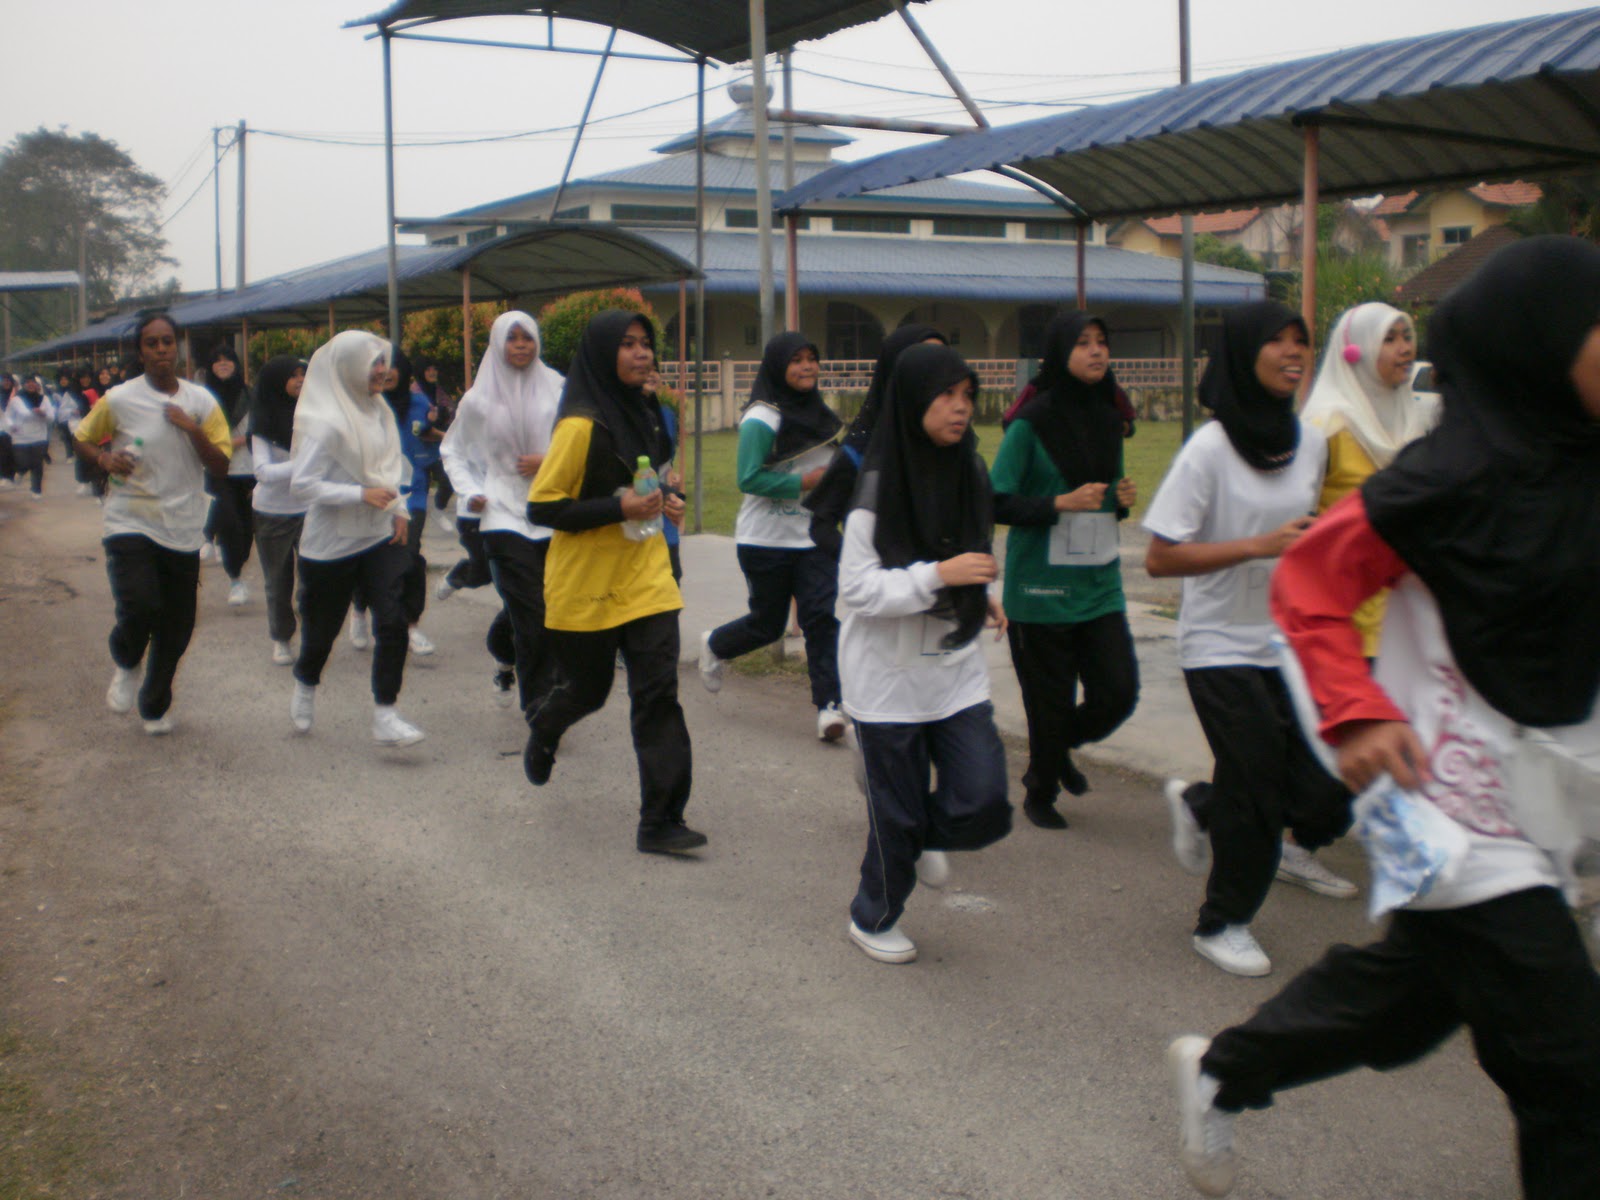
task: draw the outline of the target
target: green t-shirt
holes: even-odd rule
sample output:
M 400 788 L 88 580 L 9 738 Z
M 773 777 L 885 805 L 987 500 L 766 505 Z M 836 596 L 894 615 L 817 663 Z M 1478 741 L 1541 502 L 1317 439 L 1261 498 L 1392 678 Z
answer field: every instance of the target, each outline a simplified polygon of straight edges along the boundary
M 1108 488 L 1100 512 L 1093 514 L 1059 513 L 1054 524 L 1013 526 L 1007 536 L 1003 602 L 1009 620 L 1041 624 L 1079 623 L 1125 609 L 1116 536 L 1115 488 Z M 1055 496 L 1071 490 L 1027 420 L 1016 420 L 1009 426 L 990 472 L 995 493 L 1035 497 Z M 1066 561 L 1075 556 L 1094 565 L 1069 565 Z M 1119 449 L 1118 478 L 1124 469 Z M 1073 523 L 1070 539 L 1064 522 Z

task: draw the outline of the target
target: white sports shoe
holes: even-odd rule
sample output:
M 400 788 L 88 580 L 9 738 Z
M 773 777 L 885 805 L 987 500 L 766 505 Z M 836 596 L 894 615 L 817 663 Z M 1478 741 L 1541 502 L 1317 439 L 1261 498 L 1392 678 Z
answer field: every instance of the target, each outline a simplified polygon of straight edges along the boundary
M 271 661 L 276 665 L 290 665 L 295 661 L 293 653 L 288 643 L 283 641 L 272 641 Z
M 399 715 L 393 707 L 383 707 L 375 710 L 373 725 L 373 739 L 378 745 L 388 747 L 401 747 L 416 744 L 425 739 L 426 735 Z
M 1228 973 L 1248 977 L 1266 976 L 1271 970 L 1271 962 L 1254 938 L 1246 924 L 1227 925 L 1216 934 L 1206 936 L 1194 935 L 1193 946 L 1199 954 Z
M 235 607 L 242 606 L 248 602 L 250 595 L 247 583 L 241 579 L 236 579 L 231 582 L 227 599 L 228 604 Z
M 930 888 L 939 889 L 947 885 L 950 878 L 950 869 L 948 855 L 942 851 L 924 849 L 916 861 L 915 868 L 917 879 L 923 885 Z
M 701 636 L 701 649 L 699 659 L 699 670 L 703 685 L 708 692 L 715 693 L 721 690 L 726 661 L 717 657 L 712 651 L 710 645 L 711 631 L 704 631 Z
M 441 578 L 435 589 L 435 598 L 441 601 L 447 600 L 457 589 L 450 584 L 447 577 L 441 577 Z
M 409 629 L 408 638 L 411 653 L 421 656 L 427 656 L 433 654 L 436 648 L 433 642 L 419 628 L 414 626 Z
M 835 703 L 831 702 L 818 711 L 817 722 L 817 735 L 820 740 L 831 742 L 839 740 L 844 734 L 846 727 L 846 720 Z
M 106 701 L 108 708 L 117 713 L 126 713 L 131 710 L 135 702 L 138 688 L 138 679 L 135 671 L 116 667 L 106 694 Z
M 498 663 L 493 678 L 494 697 L 498 707 L 510 708 L 516 698 L 515 692 L 516 684 L 515 668 L 514 664 Z
M 917 953 L 914 943 L 900 931 L 897 924 L 877 933 L 870 933 L 862 929 L 852 919 L 848 928 L 848 936 L 868 957 L 880 962 L 895 964 L 908 963 L 915 960 Z
M 370 630 L 367 614 L 363 612 L 353 612 L 351 618 L 349 629 L 349 639 L 353 648 L 357 650 L 367 650 L 371 644 Z
M 205 541 L 199 551 L 199 558 L 202 563 L 207 563 L 217 560 L 214 544 Z
M 1282 852 L 1276 876 L 1278 880 L 1297 885 L 1320 895 L 1338 899 L 1352 899 L 1359 893 L 1354 883 L 1327 869 L 1308 851 L 1296 844 L 1285 840 L 1282 846 Z
M 314 716 L 315 688 L 304 684 L 296 680 L 291 698 L 290 711 L 291 718 L 295 732 L 303 734 L 309 732 L 312 727 Z
M 1192 875 L 1205 875 L 1210 868 L 1211 848 L 1208 836 L 1200 827 L 1192 811 L 1183 799 L 1188 785 L 1184 780 L 1175 778 L 1167 781 L 1163 788 L 1172 823 L 1172 849 L 1183 870 Z
M 158 718 L 143 720 L 143 731 L 150 736 L 162 736 L 170 734 L 173 730 L 174 726 L 169 717 L 164 715 Z
M 1199 1062 L 1211 1044 L 1209 1039 L 1192 1035 L 1177 1038 L 1169 1045 L 1166 1057 L 1179 1109 L 1180 1123 L 1180 1160 L 1190 1184 L 1207 1197 L 1225 1197 L 1233 1188 L 1236 1176 L 1236 1159 L 1233 1147 L 1234 1115 L 1216 1108 L 1213 1103 L 1220 1087 L 1219 1081 L 1201 1071 Z

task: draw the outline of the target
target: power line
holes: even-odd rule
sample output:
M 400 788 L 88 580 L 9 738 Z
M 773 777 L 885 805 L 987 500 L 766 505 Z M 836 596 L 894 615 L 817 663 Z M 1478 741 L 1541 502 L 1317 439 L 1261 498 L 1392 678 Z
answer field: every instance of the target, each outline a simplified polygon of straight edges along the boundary
M 156 229 L 158 231 L 164 228 L 179 216 L 203 189 L 218 169 L 222 159 L 218 158 L 213 161 L 212 166 L 200 180 L 196 186 L 178 207 L 172 213 L 157 224 Z

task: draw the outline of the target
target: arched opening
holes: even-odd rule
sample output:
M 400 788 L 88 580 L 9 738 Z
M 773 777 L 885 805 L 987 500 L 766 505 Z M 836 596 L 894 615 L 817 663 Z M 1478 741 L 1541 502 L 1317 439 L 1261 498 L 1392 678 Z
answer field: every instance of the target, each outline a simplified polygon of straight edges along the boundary
M 867 310 L 848 302 L 830 301 L 827 306 L 824 354 L 829 360 L 875 359 L 880 352 L 884 335 L 883 325 Z

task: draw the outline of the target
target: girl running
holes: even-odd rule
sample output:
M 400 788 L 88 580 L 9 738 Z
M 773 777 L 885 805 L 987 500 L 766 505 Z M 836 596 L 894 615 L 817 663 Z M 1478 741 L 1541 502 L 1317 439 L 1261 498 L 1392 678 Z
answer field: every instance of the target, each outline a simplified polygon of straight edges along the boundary
M 251 494 L 255 485 L 249 428 L 251 399 L 236 352 L 225 342 L 212 348 L 206 368 L 206 385 L 218 401 L 229 424 L 233 445 L 227 478 L 212 484 L 213 502 L 208 530 L 215 542 L 219 557 L 230 583 L 227 603 L 238 608 L 249 601 L 249 590 L 241 575 L 248 561 L 253 535 Z
M 252 496 L 254 537 L 263 574 L 272 662 L 281 666 L 295 662 L 289 643 L 296 631 L 295 597 L 296 560 L 307 505 L 292 494 L 291 485 L 293 466 L 291 455 L 295 408 L 306 377 L 307 362 L 291 354 L 268 359 L 258 373 L 250 418 L 252 455 L 257 483 Z
M 55 418 L 55 407 L 44 393 L 42 382 L 36 374 L 23 377 L 21 385 L 11 396 L 4 410 L 5 423 L 11 436 L 16 473 L 29 476 L 31 500 L 42 500 L 42 485 L 51 429 Z

